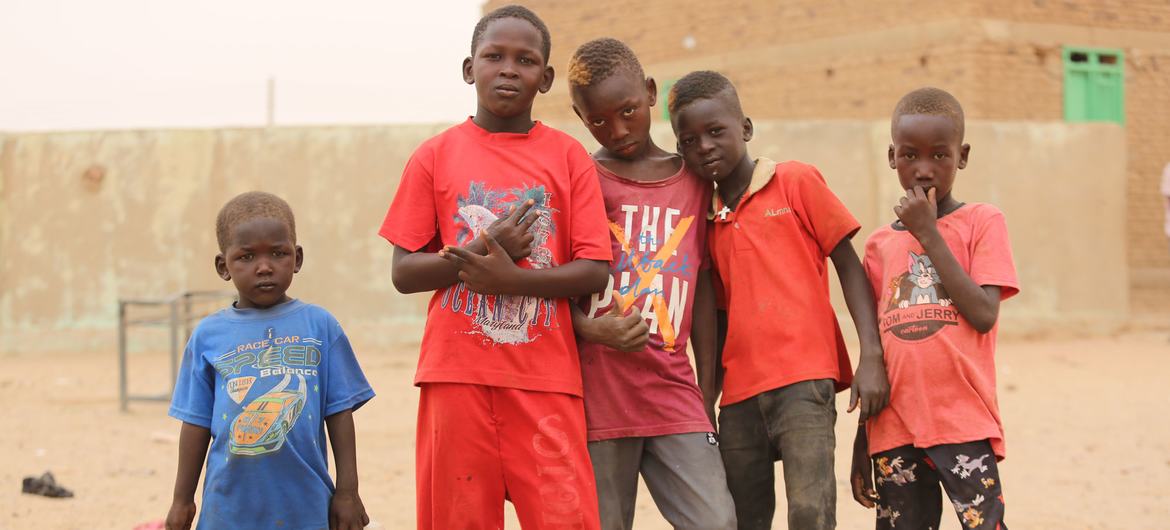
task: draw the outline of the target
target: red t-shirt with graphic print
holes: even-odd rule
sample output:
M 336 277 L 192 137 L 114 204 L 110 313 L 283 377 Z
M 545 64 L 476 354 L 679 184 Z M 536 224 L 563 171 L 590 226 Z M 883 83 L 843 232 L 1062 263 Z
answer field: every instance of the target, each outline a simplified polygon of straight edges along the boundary
M 1004 435 L 997 402 L 994 356 L 998 324 L 988 333 L 978 333 L 958 312 L 921 244 L 906 230 L 889 225 L 876 230 L 866 242 L 864 266 L 878 304 L 879 327 L 891 389 L 889 405 L 867 424 L 870 455 L 909 444 L 920 448 L 988 439 L 999 460 L 1005 457 Z M 992 204 L 969 203 L 937 220 L 938 231 L 964 271 L 979 285 L 1000 286 L 1002 300 L 1015 295 L 1019 289 L 1003 214 Z
M 811 165 L 792 161 L 779 164 L 761 157 L 757 161 L 750 185 L 734 211 L 726 210 L 717 193 L 713 201 L 714 225 L 710 247 L 726 299 L 728 326 L 722 359 L 725 372 L 721 405 L 725 406 L 750 398 L 760 393 L 802 381 L 818 379 L 834 379 L 838 391 L 849 387 L 852 380 L 851 364 L 830 298 L 827 257 L 840 242 L 854 235 L 861 226 L 829 188 L 819 171 Z
M 498 218 L 507 215 L 510 208 L 534 199 L 533 213 L 541 216 L 532 229 L 536 239 L 530 256 L 517 262 L 520 267 L 536 269 L 556 267 L 578 259 L 609 261 L 612 257 L 605 215 L 593 161 L 575 138 L 537 122 L 528 133 L 491 133 L 479 127 L 470 119 L 421 144 L 407 163 L 399 186 L 379 233 L 391 243 L 410 251 L 433 250 L 436 240 L 444 245 L 465 245 Z M 430 301 L 415 383 L 464 383 L 581 395 L 582 388 L 577 348 L 567 299 L 544 299 L 528 296 L 485 296 L 469 291 L 462 282 L 436 291 Z
M 648 182 L 626 179 L 597 164 L 608 219 L 613 255 L 609 285 L 603 292 L 582 299 L 580 308 L 590 319 L 604 314 L 618 302 L 623 310 L 637 306 L 649 326 L 649 342 L 641 352 L 624 352 L 586 341 L 579 341 L 589 441 L 617 438 L 657 436 L 714 430 L 702 407 L 702 397 L 686 350 L 692 324 L 692 309 L 699 271 L 708 268 L 706 241 L 706 216 L 713 186 L 684 168 L 666 179 Z

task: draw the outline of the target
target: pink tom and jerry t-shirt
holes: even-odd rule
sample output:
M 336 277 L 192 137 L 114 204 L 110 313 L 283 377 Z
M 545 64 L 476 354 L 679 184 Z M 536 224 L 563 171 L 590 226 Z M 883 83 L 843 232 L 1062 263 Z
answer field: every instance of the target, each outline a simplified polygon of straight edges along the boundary
M 1005 457 L 1004 435 L 997 401 L 994 357 L 998 324 L 987 333 L 976 332 L 954 305 L 931 260 L 915 237 L 905 230 L 888 225 L 875 231 L 866 242 L 864 266 L 878 303 L 879 328 L 891 389 L 889 406 L 868 423 L 869 452 L 873 454 L 906 445 L 922 448 L 988 439 L 999 460 Z M 1001 301 L 1019 292 L 1004 215 L 993 205 L 970 203 L 939 219 L 937 228 L 961 267 L 977 285 L 1000 287 Z

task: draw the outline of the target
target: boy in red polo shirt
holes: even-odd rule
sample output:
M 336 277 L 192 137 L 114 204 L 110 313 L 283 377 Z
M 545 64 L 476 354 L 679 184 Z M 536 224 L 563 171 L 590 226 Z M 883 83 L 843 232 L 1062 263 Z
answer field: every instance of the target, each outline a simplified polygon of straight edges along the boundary
M 863 418 L 880 410 L 889 395 L 872 301 L 863 269 L 850 241 L 860 226 L 827 186 L 816 168 L 799 162 L 780 163 L 748 157 L 746 145 L 753 133 L 751 121 L 743 115 L 735 89 L 725 77 L 713 71 L 689 73 L 673 86 L 668 103 L 680 150 L 691 170 L 716 183 L 711 249 L 727 303 L 728 328 L 721 361 L 725 369 L 720 416 L 721 449 L 740 529 L 770 529 L 775 508 L 774 461 L 782 459 L 788 507 L 788 528 L 835 529 L 836 490 L 833 466 L 835 409 L 834 392 L 853 386 L 850 411 L 860 403 Z M 861 342 L 861 357 L 856 377 L 852 377 L 848 355 L 830 301 L 826 257 L 832 258 Z M 720 389 L 705 386 L 704 393 L 712 399 Z
M 896 106 L 892 120 L 889 161 L 906 193 L 894 210 L 898 220 L 875 231 L 866 242 L 865 267 L 880 311 L 881 337 L 893 392 L 888 408 L 858 428 L 851 476 L 854 498 L 865 507 L 877 507 L 877 529 L 938 527 L 942 511 L 941 482 L 965 529 L 1004 530 L 1004 505 L 997 462 L 1005 457 L 1003 430 L 996 397 L 994 355 L 999 304 L 1019 291 L 1003 214 L 992 204 L 959 202 L 951 193 L 957 171 L 966 166 L 970 145 L 963 143 L 964 117 L 960 103 L 946 91 L 923 87 L 904 96 Z
M 506 6 L 484 16 L 474 30 L 470 55 L 463 63 L 464 80 L 476 87 L 478 107 L 475 116 L 425 142 L 413 154 L 379 233 L 394 245 L 393 282 L 401 292 L 433 291 L 415 381 L 421 387 L 416 448 L 418 529 L 502 528 L 504 499 L 510 499 L 524 528 L 598 528 L 597 497 L 587 449 L 580 370 L 568 299 L 604 289 L 611 253 L 605 215 L 594 164 L 580 144 L 567 135 L 530 119 L 533 98 L 549 89 L 555 72 L 548 64 L 550 45 L 548 29 L 537 16 L 523 7 Z

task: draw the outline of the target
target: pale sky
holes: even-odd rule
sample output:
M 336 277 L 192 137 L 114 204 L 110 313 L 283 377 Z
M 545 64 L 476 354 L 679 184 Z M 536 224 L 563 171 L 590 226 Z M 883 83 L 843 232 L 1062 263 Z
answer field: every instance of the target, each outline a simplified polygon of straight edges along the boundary
M 276 125 L 428 122 L 453 122 L 474 113 L 474 88 L 461 82 L 460 61 L 469 54 L 470 36 L 484 0 L 334 0 L 329 2 L 301 0 L 0 0 L 0 131 L 258 126 L 266 122 L 267 78 L 275 78 L 275 121 Z

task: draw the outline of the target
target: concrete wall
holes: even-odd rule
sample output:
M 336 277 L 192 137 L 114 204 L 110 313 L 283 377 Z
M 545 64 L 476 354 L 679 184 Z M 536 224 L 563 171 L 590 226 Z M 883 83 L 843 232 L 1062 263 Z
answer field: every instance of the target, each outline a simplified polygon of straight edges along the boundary
M 623 1 L 562 2 L 555 0 L 525 0 L 549 25 L 553 43 L 552 64 L 563 74 L 573 51 L 588 39 L 611 35 L 628 43 L 639 56 L 647 72 L 663 83 L 696 69 L 715 69 L 727 75 L 738 87 L 745 110 L 756 119 L 879 119 L 888 117 L 897 99 L 910 90 L 927 84 L 947 88 L 963 103 L 969 119 L 1058 121 L 1063 119 L 1063 67 L 1061 51 L 1064 46 L 1117 48 L 1124 51 L 1127 152 L 1126 250 L 1135 312 L 1170 311 L 1170 252 L 1162 230 L 1164 211 L 1158 189 L 1163 166 L 1170 162 L 1170 2 L 1163 0 L 965 0 L 931 3 L 912 1 L 728 0 L 715 9 L 702 0 L 646 0 L 634 11 Z M 564 75 L 547 98 L 537 99 L 540 115 L 572 118 Z M 489 0 L 485 12 L 513 0 Z
M 215 254 L 214 217 L 222 203 L 239 192 L 260 188 L 284 196 L 293 206 L 307 262 L 290 290 L 293 295 L 330 308 L 347 327 L 356 344 L 372 347 L 417 339 L 427 296 L 400 296 L 389 283 L 391 248 L 376 234 L 407 158 L 420 142 L 446 126 L 419 126 L 137 131 L 7 135 L 0 142 L 0 352 L 113 351 L 117 298 L 158 297 L 182 290 L 232 288 L 215 275 L 211 261 Z M 992 201 L 1007 213 L 1024 293 L 1004 307 L 1009 329 L 1030 330 L 1053 323 L 1116 325 L 1127 313 L 1125 245 L 1125 135 L 1117 126 L 1027 122 L 974 122 L 967 125 L 972 151 L 970 168 L 960 173 L 956 195 L 966 201 Z M 884 121 L 759 121 L 751 152 L 778 159 L 799 159 L 818 164 L 835 190 L 863 223 L 863 234 L 893 219 L 891 208 L 900 192 L 894 173 L 885 164 L 889 125 Z M 592 149 L 596 145 L 577 121 L 563 125 Z M 669 127 L 659 123 L 654 131 L 662 145 L 674 145 Z

